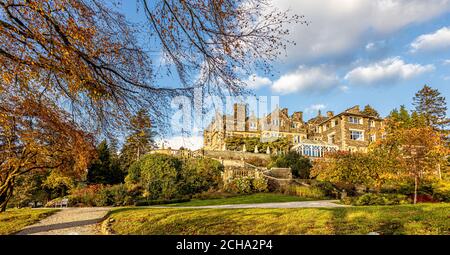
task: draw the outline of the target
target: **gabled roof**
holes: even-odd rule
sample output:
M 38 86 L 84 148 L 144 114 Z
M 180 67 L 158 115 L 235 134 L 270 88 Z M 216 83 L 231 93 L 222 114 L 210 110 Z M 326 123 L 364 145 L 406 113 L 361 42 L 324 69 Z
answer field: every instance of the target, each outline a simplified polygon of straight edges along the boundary
M 356 105 L 356 106 L 351 107 L 340 113 L 335 115 L 330 118 L 327 118 L 316 124 L 319 125 L 320 125 L 335 117 L 338 117 L 344 115 L 348 115 L 364 117 L 382 121 L 384 119 L 373 116 L 365 114 L 360 111 L 359 110 L 359 106 Z M 355 110 L 358 109 L 357 111 Z

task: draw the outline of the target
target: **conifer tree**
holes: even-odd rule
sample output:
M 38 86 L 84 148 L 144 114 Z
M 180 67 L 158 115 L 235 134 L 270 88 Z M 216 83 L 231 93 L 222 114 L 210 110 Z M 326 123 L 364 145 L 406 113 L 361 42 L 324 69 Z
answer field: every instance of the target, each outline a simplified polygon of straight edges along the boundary
M 380 116 L 378 112 L 371 106 L 370 105 L 366 105 L 363 110 L 362 113 L 366 115 L 375 117 L 380 118 Z
M 422 89 L 416 93 L 413 99 L 413 104 L 415 108 L 418 113 L 423 115 L 426 121 L 427 125 L 431 126 L 435 128 L 442 128 L 448 124 L 450 120 L 446 116 L 447 107 L 445 99 L 437 89 L 433 89 L 425 84 Z

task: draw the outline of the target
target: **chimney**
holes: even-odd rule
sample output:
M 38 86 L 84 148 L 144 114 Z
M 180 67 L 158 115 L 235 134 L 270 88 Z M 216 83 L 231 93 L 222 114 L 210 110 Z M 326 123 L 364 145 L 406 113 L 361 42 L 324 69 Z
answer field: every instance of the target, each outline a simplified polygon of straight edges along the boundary
M 292 117 L 294 120 L 303 122 L 303 112 L 299 111 L 300 112 L 294 112 L 292 116 Z
M 327 111 L 327 117 L 330 118 L 334 116 L 334 112 L 332 111 Z

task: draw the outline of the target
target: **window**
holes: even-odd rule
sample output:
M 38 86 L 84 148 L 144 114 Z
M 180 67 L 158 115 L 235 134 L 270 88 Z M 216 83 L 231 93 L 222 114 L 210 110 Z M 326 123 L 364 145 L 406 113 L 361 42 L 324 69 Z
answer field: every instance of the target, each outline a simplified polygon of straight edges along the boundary
M 338 124 L 338 120 L 335 120 L 334 123 L 335 126 L 339 125 Z
M 371 134 L 370 137 L 370 142 L 374 142 L 376 139 L 376 135 L 375 134 Z
M 356 124 L 360 124 L 360 118 L 352 116 L 349 116 L 349 120 L 348 118 L 349 123 Z
M 279 125 L 279 120 L 275 119 L 277 120 L 272 120 L 272 124 L 275 125 Z
M 328 136 L 328 143 L 330 144 L 334 144 L 335 142 L 335 136 L 336 135 L 332 134 Z
M 351 130 L 350 133 L 350 139 L 352 140 L 363 141 L 364 139 L 363 135 L 363 131 L 359 131 Z
M 374 120 L 370 120 L 370 127 L 375 127 L 375 121 Z

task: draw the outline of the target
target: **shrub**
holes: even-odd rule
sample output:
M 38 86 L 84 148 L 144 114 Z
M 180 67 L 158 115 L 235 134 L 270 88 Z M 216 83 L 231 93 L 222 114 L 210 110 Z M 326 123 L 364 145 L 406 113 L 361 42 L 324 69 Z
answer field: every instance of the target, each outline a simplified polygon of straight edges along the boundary
M 311 186 L 290 185 L 281 189 L 282 193 L 289 195 L 292 195 L 305 198 L 316 199 L 323 199 L 326 197 L 325 194 L 320 188 Z
M 368 193 L 358 197 L 349 198 L 346 200 L 341 201 L 346 204 L 351 204 L 356 206 L 375 205 L 395 205 L 411 203 L 410 199 L 406 195 L 400 194 L 380 194 Z
M 268 166 L 269 168 L 276 167 L 286 168 L 289 167 L 291 168 L 292 174 L 295 177 L 304 179 L 309 178 L 312 165 L 310 159 L 307 158 L 293 151 L 286 154 L 277 156 L 271 158 L 271 162 Z
M 159 154 L 151 154 L 144 157 L 129 168 L 129 172 L 125 180 L 128 190 L 132 189 L 139 192 L 145 198 L 151 200 L 161 199 L 168 200 L 183 196 L 187 196 L 206 191 L 210 189 L 219 189 L 222 184 L 221 174 L 223 170 L 223 166 L 216 160 L 204 158 L 198 159 L 189 159 L 183 160 L 169 155 Z
M 236 178 L 236 185 L 238 192 L 236 193 L 247 194 L 252 192 L 252 185 L 251 187 L 252 182 L 252 178 L 250 177 L 243 177 L 241 178 Z
M 438 182 L 434 184 L 433 185 L 432 187 L 433 191 L 433 198 L 439 201 L 446 202 L 450 202 L 450 181 L 446 181 L 442 180 Z
M 207 158 L 202 158 L 198 159 L 189 159 L 183 162 L 181 174 L 180 188 L 181 194 L 186 195 L 199 193 L 207 191 L 213 189 L 219 189 L 222 185 L 222 178 L 221 174 L 223 171 L 223 166 L 219 161 Z
M 248 194 L 258 192 L 266 192 L 268 188 L 268 184 L 266 179 L 258 177 L 257 178 L 250 176 L 246 176 L 244 177 L 240 177 L 234 178 L 228 181 L 226 185 L 224 186 L 224 190 L 231 193 L 244 194 Z
M 96 206 L 121 206 L 130 205 L 134 204 L 134 197 L 132 192 L 129 192 L 124 184 L 117 184 L 119 185 L 108 186 L 110 187 L 105 187 L 102 189 L 100 191 L 94 198 L 94 202 Z
M 252 181 L 252 185 L 253 191 L 258 192 L 267 192 L 268 190 L 268 183 L 266 179 L 264 178 L 254 178 Z
M 83 187 L 84 186 L 80 186 L 71 190 L 70 189 L 70 194 L 68 197 L 70 206 L 97 206 L 98 198 L 97 196 L 104 187 L 104 185 L 98 184 L 94 184 L 96 185 L 91 185 Z
M 325 197 L 336 197 L 339 195 L 339 191 L 337 189 L 331 182 L 323 181 L 314 181 L 316 182 L 312 182 L 311 186 L 319 189 L 322 191 Z

